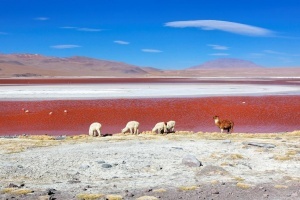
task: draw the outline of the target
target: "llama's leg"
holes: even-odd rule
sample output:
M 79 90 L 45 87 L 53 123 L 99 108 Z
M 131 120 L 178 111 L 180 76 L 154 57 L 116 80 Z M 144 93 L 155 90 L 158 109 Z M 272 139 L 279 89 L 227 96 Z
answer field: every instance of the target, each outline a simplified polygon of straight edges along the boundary
M 99 137 L 101 137 L 101 133 L 100 129 L 97 129 L 98 138 Z
M 130 133 L 133 134 L 133 130 L 134 129 L 130 128 Z
M 136 129 L 136 133 L 138 136 L 139 132 L 139 129 L 137 127 Z

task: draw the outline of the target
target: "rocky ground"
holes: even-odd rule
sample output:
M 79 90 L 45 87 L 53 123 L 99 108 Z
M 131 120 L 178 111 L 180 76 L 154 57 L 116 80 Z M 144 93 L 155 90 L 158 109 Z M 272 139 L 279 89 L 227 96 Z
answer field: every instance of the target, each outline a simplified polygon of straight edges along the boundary
M 300 193 L 300 142 L 300 131 L 288 133 L 266 134 L 231 134 L 178 132 L 166 135 L 155 135 L 144 133 L 137 136 L 129 135 L 115 135 L 108 137 L 95 138 L 84 136 L 62 137 L 37 136 L 33 137 L 7 138 L 0 138 L 0 199 L 138 199 L 142 200 L 155 199 L 300 199 Z

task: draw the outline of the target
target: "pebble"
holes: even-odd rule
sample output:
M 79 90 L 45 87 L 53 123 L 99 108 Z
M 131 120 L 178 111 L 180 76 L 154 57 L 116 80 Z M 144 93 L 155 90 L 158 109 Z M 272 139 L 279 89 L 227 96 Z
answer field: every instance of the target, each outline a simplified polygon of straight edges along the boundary
M 111 164 L 105 163 L 103 165 L 102 163 L 102 168 L 111 168 L 113 166 Z

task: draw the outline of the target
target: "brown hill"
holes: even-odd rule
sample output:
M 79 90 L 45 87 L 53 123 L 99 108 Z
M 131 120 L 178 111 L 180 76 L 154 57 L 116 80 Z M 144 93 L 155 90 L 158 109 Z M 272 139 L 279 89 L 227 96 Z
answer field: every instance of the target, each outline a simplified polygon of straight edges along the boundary
M 207 62 L 200 65 L 181 70 L 161 70 L 150 67 L 141 67 L 119 62 L 103 60 L 77 56 L 64 58 L 51 57 L 35 54 L 0 54 L 0 78 L 21 77 L 43 77 L 76 76 L 80 77 L 84 76 L 105 77 L 198 77 L 278 77 L 300 77 L 300 67 L 288 68 L 265 68 L 248 61 L 236 59 L 219 59 Z
M 218 59 L 206 62 L 200 65 L 194 66 L 187 69 L 188 70 L 209 69 L 251 69 L 264 68 L 250 61 L 238 59 L 230 58 L 220 58 L 222 59 Z
M 144 68 L 124 63 L 112 61 L 93 59 L 94 58 L 82 57 L 78 56 L 65 58 L 51 57 L 44 56 L 36 54 L 0 54 L 0 77 L 21 77 L 44 76 L 106 76 L 127 77 L 146 76 L 150 73 L 156 73 L 161 71 L 154 68 Z

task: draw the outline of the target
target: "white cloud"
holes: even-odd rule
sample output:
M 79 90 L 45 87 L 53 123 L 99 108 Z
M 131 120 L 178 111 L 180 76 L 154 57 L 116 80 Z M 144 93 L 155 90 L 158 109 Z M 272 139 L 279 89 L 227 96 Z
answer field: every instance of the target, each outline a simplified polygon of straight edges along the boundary
M 65 27 L 61 27 L 59 28 L 66 29 L 77 29 L 77 27 L 67 26 L 63 26 Z
M 263 52 L 265 53 L 279 55 L 286 55 L 286 53 L 276 51 L 270 50 L 264 50 Z
M 165 26 L 177 28 L 187 28 L 189 27 L 200 28 L 203 30 L 219 30 L 223 31 L 242 35 L 255 36 L 270 36 L 274 35 L 274 32 L 270 30 L 258 27 L 245 24 L 238 23 L 226 21 L 212 20 L 192 20 L 190 21 L 179 21 L 169 22 L 165 24 Z
M 131 44 L 129 42 L 120 40 L 115 40 L 114 43 L 122 45 L 126 45 Z
M 71 29 L 79 31 L 92 32 L 99 32 L 104 30 L 102 29 L 88 28 L 75 27 L 71 26 L 63 26 L 65 27 L 61 27 L 59 28 L 66 29 Z
M 162 51 L 161 50 L 153 49 L 141 49 L 141 51 L 149 53 L 161 53 Z
M 227 56 L 231 54 L 223 53 L 214 53 L 212 54 L 208 54 L 211 56 Z
M 87 28 L 77 28 L 76 30 L 80 31 L 93 32 L 99 32 L 103 30 L 101 29 Z
M 215 50 L 227 50 L 230 48 L 226 46 L 211 44 L 206 45 L 209 46 L 213 48 Z
M 82 47 L 78 45 L 62 44 L 64 45 L 57 45 L 51 46 L 51 48 L 60 49 L 68 49 Z
M 49 18 L 45 17 L 36 17 L 38 18 L 34 18 L 34 20 L 43 21 L 49 20 Z

